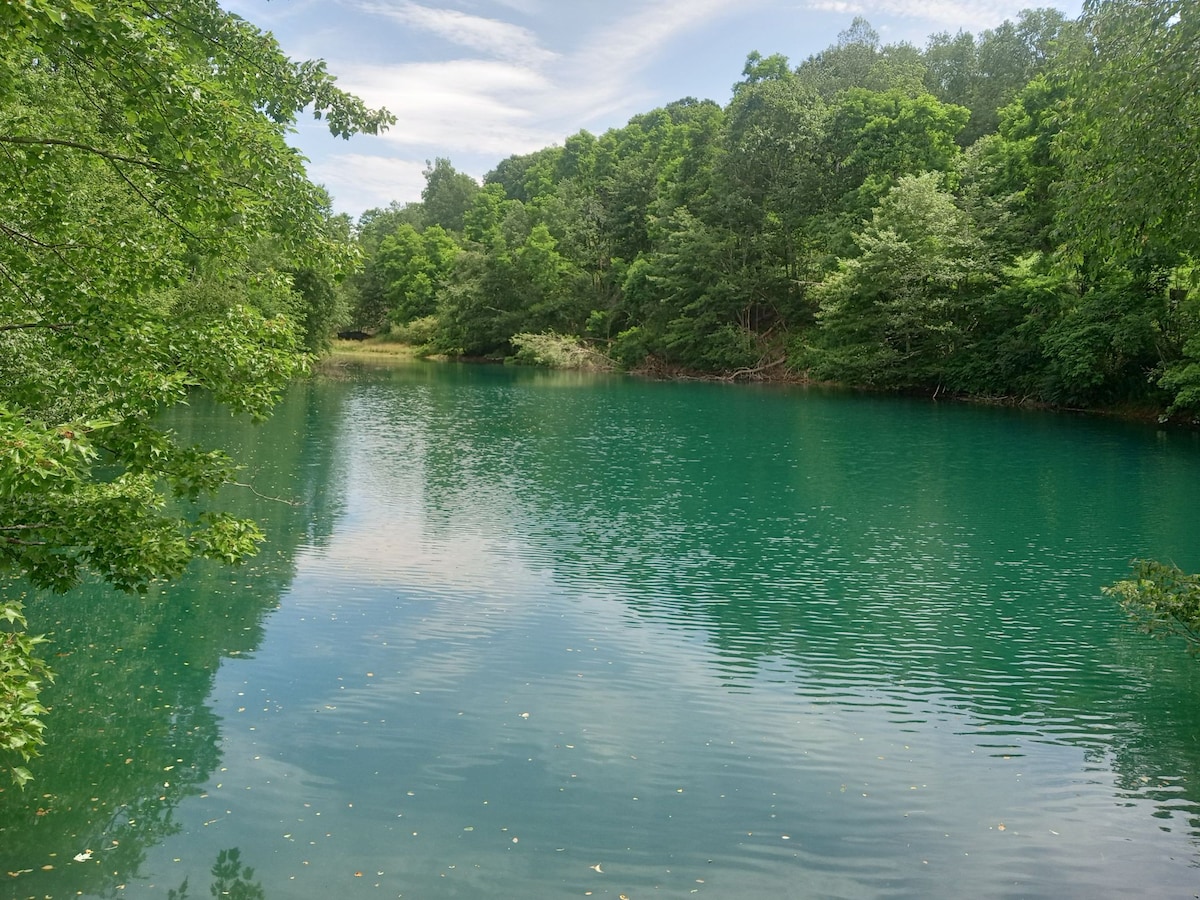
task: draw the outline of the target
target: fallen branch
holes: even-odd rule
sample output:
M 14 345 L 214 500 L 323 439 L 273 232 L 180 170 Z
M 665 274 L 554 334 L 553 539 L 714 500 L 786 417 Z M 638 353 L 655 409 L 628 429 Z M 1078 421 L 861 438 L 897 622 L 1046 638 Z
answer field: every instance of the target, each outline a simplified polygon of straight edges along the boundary
M 723 377 L 719 380 L 734 381 L 748 379 L 784 365 L 787 361 L 786 355 L 772 362 L 762 363 L 753 367 L 744 367 L 736 370 Z

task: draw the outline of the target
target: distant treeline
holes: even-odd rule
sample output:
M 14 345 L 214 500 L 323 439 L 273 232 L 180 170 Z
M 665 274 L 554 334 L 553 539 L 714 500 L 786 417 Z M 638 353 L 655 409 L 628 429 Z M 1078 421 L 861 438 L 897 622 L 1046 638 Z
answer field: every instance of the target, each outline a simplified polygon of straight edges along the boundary
M 371 210 L 356 225 L 366 267 L 346 283 L 355 327 L 388 330 L 435 353 L 510 356 L 517 335 L 554 333 L 588 343 L 625 367 L 759 377 L 796 376 L 893 389 L 917 389 L 1077 406 L 1137 405 L 1191 415 L 1200 410 L 1200 312 L 1195 264 L 1200 238 L 1200 16 L 1185 0 L 1090 0 L 1075 22 L 1050 9 L 1029 10 L 982 35 L 937 33 L 923 47 L 884 43 L 865 20 L 856 19 L 833 46 L 795 65 L 781 55 L 750 54 L 728 106 L 688 98 L 640 115 L 598 137 L 582 130 L 559 145 L 505 159 L 479 184 L 442 158 L 428 166 L 422 202 Z

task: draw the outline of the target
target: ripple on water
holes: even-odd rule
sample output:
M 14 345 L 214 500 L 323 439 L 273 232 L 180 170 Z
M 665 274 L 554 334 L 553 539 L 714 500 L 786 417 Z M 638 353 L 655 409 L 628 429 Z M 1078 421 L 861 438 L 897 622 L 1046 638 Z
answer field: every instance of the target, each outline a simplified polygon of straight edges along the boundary
M 321 729 L 303 731 L 300 713 L 274 739 L 300 756 L 328 800 L 353 792 L 357 810 L 378 829 L 359 838 L 404 873 L 415 896 L 469 895 L 494 873 L 509 895 L 712 893 L 733 896 L 911 897 L 1112 896 L 1137 885 L 1138 857 L 1188 852 L 1186 841 L 1162 842 L 1158 826 L 1182 828 L 1200 791 L 1186 710 L 1164 725 L 1152 697 L 1189 679 L 1133 651 L 1115 617 L 1096 609 L 1096 590 L 1126 536 L 1096 533 L 1096 522 L 1132 520 L 1130 508 L 1097 516 L 1097 491 L 1076 476 L 1094 446 L 1076 443 L 1060 463 L 1008 459 L 1010 419 L 985 417 L 991 438 L 945 445 L 946 410 L 927 434 L 871 404 L 822 415 L 820 407 L 744 393 L 712 416 L 633 387 L 588 400 L 567 390 L 537 391 L 522 376 L 490 374 L 453 391 L 434 385 L 367 391 L 348 409 L 347 506 L 333 537 L 304 557 L 282 617 L 338 612 L 328 634 L 287 642 L 287 623 L 275 623 L 299 710 L 320 710 Z M 326 655 L 334 645 L 373 678 L 338 684 Z

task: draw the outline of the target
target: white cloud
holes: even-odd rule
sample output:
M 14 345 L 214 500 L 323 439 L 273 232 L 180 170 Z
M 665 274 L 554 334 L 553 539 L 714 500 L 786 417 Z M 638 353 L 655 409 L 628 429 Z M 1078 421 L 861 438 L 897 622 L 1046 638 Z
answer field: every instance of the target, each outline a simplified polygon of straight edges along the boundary
M 627 115 L 647 111 L 655 102 L 655 86 L 639 79 L 643 72 L 661 61 L 674 43 L 684 39 L 688 32 L 700 30 L 725 15 L 746 15 L 760 0 L 666 0 L 639 6 L 637 11 L 586 37 L 579 49 L 564 62 L 554 96 L 546 98 L 546 122 L 560 142 L 567 134 L 591 123 L 610 122 L 622 113 Z
M 315 182 L 324 185 L 334 197 L 336 209 L 352 211 L 356 215 L 364 209 L 385 205 L 389 200 L 380 198 L 418 199 L 425 184 L 424 174 L 425 162 L 366 154 L 347 153 L 331 155 L 321 162 L 308 165 L 309 176 Z
M 553 61 L 557 55 L 540 46 L 537 36 L 530 30 L 501 20 L 470 15 L 456 10 L 435 8 L 401 0 L 368 1 L 358 4 L 360 10 L 390 18 L 402 24 L 434 34 L 443 39 L 491 57 L 516 61 L 527 65 L 540 66 Z
M 541 105 L 554 95 L 554 85 L 541 75 L 529 69 L 503 62 L 480 60 L 455 60 L 450 62 L 407 65 L 343 67 L 340 83 L 370 104 L 386 106 L 398 120 L 383 137 L 389 144 L 442 147 L 437 156 L 455 151 L 494 154 L 498 157 L 540 148 L 560 136 L 543 126 Z
M 532 16 L 539 12 L 542 8 L 542 4 L 537 0 L 495 0 L 495 2 L 502 6 L 516 11 L 528 16 Z
M 636 5 L 631 15 L 621 15 L 619 2 L 605 26 L 574 32 L 575 49 L 560 54 L 547 51 L 533 32 L 503 20 L 402 0 L 344 0 L 350 8 L 419 33 L 434 35 L 467 50 L 472 57 L 420 63 L 367 64 L 335 60 L 330 69 L 338 73 L 339 85 L 373 106 L 386 106 L 398 119 L 382 138 L 381 154 L 393 152 L 404 159 L 332 152 L 309 169 L 314 178 L 326 184 L 341 209 L 380 205 L 378 197 L 415 198 L 423 185 L 423 160 L 446 155 L 463 171 L 465 161 L 483 171 L 509 155 L 530 152 L 555 143 L 583 127 L 601 130 L 657 103 L 653 87 L 639 80 L 688 34 L 730 14 L 743 15 L 764 0 L 664 0 Z M 494 4 L 528 13 L 536 0 L 493 0 Z
M 874 16 L 890 16 L 930 23 L 931 30 L 952 30 L 959 28 L 976 31 L 997 26 L 1007 19 L 1014 19 L 1021 10 L 1030 7 L 1028 3 L 1010 0 L 868 0 L 862 3 L 851 0 L 809 0 L 805 7 L 815 11 L 862 15 L 869 20 Z
M 865 9 L 862 4 L 840 0 L 812 0 L 806 7 L 811 10 L 823 12 L 830 12 L 847 15 L 859 15 L 864 13 Z
M 558 141 L 581 127 L 639 111 L 653 98 L 653 87 L 637 84 L 639 73 L 658 62 L 672 42 L 722 16 L 747 13 L 747 0 L 669 0 L 641 6 L 634 14 L 591 34 L 584 34 L 580 48 L 564 56 L 542 50 L 533 35 L 525 29 L 496 20 L 404 2 L 374 3 L 363 7 L 435 33 L 497 59 L 462 59 L 438 63 L 372 67 L 338 66 L 343 84 L 372 103 L 385 105 L 397 115 L 398 123 L 386 136 L 390 143 L 443 146 L 444 152 L 491 153 L 500 156 L 528 152 Z
M 612 85 L 624 83 L 655 62 L 668 45 L 688 32 L 701 29 L 714 19 L 733 13 L 744 14 L 756 4 L 742 0 L 669 0 L 641 7 L 638 12 L 613 24 L 592 36 L 574 62 Z

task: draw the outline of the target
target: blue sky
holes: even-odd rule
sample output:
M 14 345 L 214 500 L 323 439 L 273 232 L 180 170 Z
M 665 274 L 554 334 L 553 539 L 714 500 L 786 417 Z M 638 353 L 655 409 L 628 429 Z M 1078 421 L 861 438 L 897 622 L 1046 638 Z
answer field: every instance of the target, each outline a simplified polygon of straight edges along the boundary
M 977 34 L 1038 3 L 1013 0 L 604 0 L 226 0 L 225 7 L 275 35 L 289 57 L 325 59 L 341 85 L 374 106 L 385 105 L 399 120 L 383 137 L 357 136 L 348 142 L 331 138 L 321 124 L 304 119 L 291 140 L 309 159 L 309 175 L 332 192 L 336 210 L 357 216 L 366 209 L 419 199 L 426 161 L 442 156 L 478 180 L 505 157 L 549 146 L 584 128 L 597 134 L 624 124 L 630 117 L 687 96 L 727 103 L 749 52 L 782 53 L 796 63 L 832 44 L 857 14 L 866 17 L 886 42 L 909 41 L 922 47 L 931 33 L 964 29 Z M 1079 0 L 1051 3 L 1071 18 L 1079 14 Z

